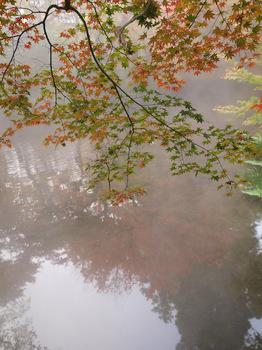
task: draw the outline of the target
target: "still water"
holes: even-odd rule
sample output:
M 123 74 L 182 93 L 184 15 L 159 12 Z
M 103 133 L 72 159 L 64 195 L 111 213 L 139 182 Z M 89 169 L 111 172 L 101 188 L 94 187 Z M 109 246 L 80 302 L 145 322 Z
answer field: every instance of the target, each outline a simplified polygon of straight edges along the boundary
M 85 172 L 85 160 L 90 156 L 88 143 L 83 142 L 54 150 L 45 149 L 37 138 L 28 137 L 22 140 L 17 139 L 12 149 L 0 149 L 0 264 L 1 274 L 0 297 L 0 350 L 159 350 L 187 350 L 206 349 L 229 350 L 262 349 L 262 203 L 236 191 L 232 198 L 228 198 L 204 177 L 196 178 L 190 175 L 171 179 L 167 174 L 168 163 L 162 157 L 150 166 L 146 174 L 140 174 L 136 179 L 150 191 L 147 196 L 118 208 L 105 207 L 98 202 L 96 192 L 86 191 L 88 176 Z

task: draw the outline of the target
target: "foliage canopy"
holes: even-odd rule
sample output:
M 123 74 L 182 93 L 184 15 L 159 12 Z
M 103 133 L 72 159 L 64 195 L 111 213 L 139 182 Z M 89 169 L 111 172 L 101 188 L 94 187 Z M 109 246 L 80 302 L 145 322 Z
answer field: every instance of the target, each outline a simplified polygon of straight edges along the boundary
M 88 138 L 94 149 L 94 157 L 88 166 L 91 172 L 90 188 L 106 180 L 109 189 L 103 193 L 102 198 L 111 200 L 114 204 L 144 193 L 145 189 L 131 185 L 129 178 L 138 167 L 145 167 L 153 158 L 148 145 L 159 142 L 170 155 L 172 174 L 181 174 L 189 171 L 208 174 L 211 179 L 224 182 L 230 186 L 242 180 L 230 179 L 222 161 L 242 163 L 245 157 L 252 152 L 252 144 L 246 134 L 228 125 L 222 129 L 211 126 L 203 128 L 203 118 L 188 101 L 178 98 L 176 94 L 185 82 L 177 75 L 181 71 L 192 72 L 196 75 L 214 70 L 221 59 L 239 58 L 239 66 L 254 64 L 255 53 L 261 38 L 262 3 L 256 0 L 189 0 L 111 0 L 107 1 L 69 0 L 62 2 L 39 0 L 2 0 L 0 7 L 0 66 L 1 74 L 0 107 L 13 124 L 0 137 L 0 144 L 11 147 L 10 137 L 19 129 L 34 125 L 56 125 L 56 130 L 44 140 L 45 144 L 65 145 L 80 138 Z
M 252 96 L 247 100 L 238 100 L 237 105 L 219 106 L 214 109 L 221 113 L 236 115 L 239 118 L 244 118 L 243 123 L 245 125 L 255 125 L 261 127 L 262 121 L 262 98 L 259 96 Z M 248 83 L 254 86 L 254 91 L 258 92 L 262 91 L 262 75 L 254 73 L 248 69 L 244 68 L 238 68 L 236 64 L 233 68 L 228 69 L 226 74 L 224 77 L 225 79 L 234 80 L 240 83 Z M 262 56 L 257 60 L 256 59 L 256 64 L 261 67 L 262 63 Z
M 253 137 L 257 152 L 255 152 L 254 156 L 244 161 L 250 166 L 247 167 L 245 178 L 249 181 L 241 191 L 246 194 L 253 196 L 262 197 L 262 189 L 261 172 L 262 160 L 261 156 L 262 146 L 262 135 L 261 131 L 262 117 L 262 98 L 257 94 L 259 96 L 252 96 L 247 100 L 238 100 L 236 105 L 219 106 L 215 108 L 219 113 L 231 114 L 243 119 L 243 124 L 246 125 L 256 126 L 256 136 Z M 254 86 L 254 91 L 258 91 L 261 96 L 262 88 L 262 76 L 254 73 L 247 69 L 243 68 L 237 69 L 237 65 L 228 69 L 224 78 L 226 79 L 235 80 L 240 83 L 246 82 Z M 257 62 L 258 66 L 261 66 L 261 56 Z

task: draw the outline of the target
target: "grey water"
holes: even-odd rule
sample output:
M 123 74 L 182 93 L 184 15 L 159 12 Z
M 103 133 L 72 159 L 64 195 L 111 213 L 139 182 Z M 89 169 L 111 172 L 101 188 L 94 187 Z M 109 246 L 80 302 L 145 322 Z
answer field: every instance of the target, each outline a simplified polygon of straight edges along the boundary
M 4 147 L 0 151 L 0 350 L 59 350 L 128 350 L 215 349 L 219 350 L 262 349 L 262 211 L 261 200 L 245 196 L 238 190 L 229 198 L 204 176 L 196 178 L 190 174 L 175 178 L 168 174 L 168 160 L 161 156 L 143 173 L 139 174 L 135 179 L 149 191 L 146 196 L 116 208 L 105 206 L 97 200 L 98 191 L 87 191 L 88 175 L 85 171 L 86 160 L 90 157 L 90 146 L 84 141 L 56 149 L 44 148 L 41 143 L 42 129 L 31 130 L 16 138 L 12 150 Z M 220 83 L 212 82 L 213 88 L 207 89 L 200 84 L 195 84 L 195 102 L 205 106 L 205 112 L 211 113 L 215 103 L 232 103 L 232 96 L 244 95 L 245 91 L 235 87 L 230 96 Z

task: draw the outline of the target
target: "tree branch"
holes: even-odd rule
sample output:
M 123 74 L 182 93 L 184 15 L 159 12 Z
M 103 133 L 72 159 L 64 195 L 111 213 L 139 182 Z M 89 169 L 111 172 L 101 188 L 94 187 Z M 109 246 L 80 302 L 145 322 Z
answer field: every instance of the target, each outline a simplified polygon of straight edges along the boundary
M 117 27 L 117 31 L 120 39 L 120 42 L 123 43 L 122 41 L 123 39 L 123 33 L 126 27 L 141 17 L 145 15 L 149 8 L 152 3 L 153 0 L 149 0 L 146 5 L 146 6 L 142 12 L 141 13 L 134 16 L 127 22 L 122 26 L 121 27 Z

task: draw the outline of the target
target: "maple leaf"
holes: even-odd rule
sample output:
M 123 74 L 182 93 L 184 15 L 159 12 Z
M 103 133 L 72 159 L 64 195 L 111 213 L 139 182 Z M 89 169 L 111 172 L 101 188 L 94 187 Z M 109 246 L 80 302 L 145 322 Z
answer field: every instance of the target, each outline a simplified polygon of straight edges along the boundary
M 33 44 L 29 41 L 28 43 L 23 46 L 27 49 L 30 49 L 32 45 Z
M 22 7 L 18 0 L 7 1 L 2 0 L 0 10 L 0 50 L 1 58 L 0 69 L 1 75 L 0 106 L 8 118 L 15 116 L 12 128 L 0 137 L 0 144 L 10 145 L 10 138 L 16 131 L 24 126 L 55 124 L 55 133 L 45 139 L 45 144 L 65 145 L 80 138 L 89 138 L 98 157 L 90 163 L 91 185 L 107 181 L 109 189 L 104 197 L 115 205 L 145 193 L 138 186 L 129 191 L 129 177 L 134 174 L 137 168 L 144 168 L 153 158 L 146 152 L 138 151 L 137 147 L 157 142 L 170 154 L 173 174 L 182 174 L 189 171 L 206 174 L 215 181 L 227 175 L 221 160 L 242 162 L 248 151 L 248 139 L 238 134 L 238 130 L 215 128 L 206 130 L 193 125 L 203 122 L 191 104 L 178 98 L 177 94 L 185 83 L 180 77 L 181 72 L 192 72 L 197 76 L 204 72 L 210 72 L 218 66 L 220 60 L 240 57 L 239 66 L 255 65 L 256 51 L 261 41 L 261 1 L 251 2 L 239 0 L 216 1 L 136 0 L 129 4 L 122 0 L 92 2 L 85 0 L 68 0 L 64 3 L 44 2 L 46 11 L 37 11 L 29 7 Z M 204 165 L 193 162 L 192 158 L 204 155 L 206 160 Z M 198 144 L 194 143 L 194 136 L 203 140 Z M 261 112 L 261 103 L 252 106 Z M 241 148 L 234 144 L 234 139 L 241 143 Z M 217 145 L 215 149 L 206 148 L 212 144 Z M 215 164 L 219 164 L 221 170 L 214 169 Z M 174 117 L 171 111 L 177 111 Z
M 209 9 L 203 14 L 203 18 L 207 20 L 210 20 L 215 18 L 215 15 L 213 11 Z

